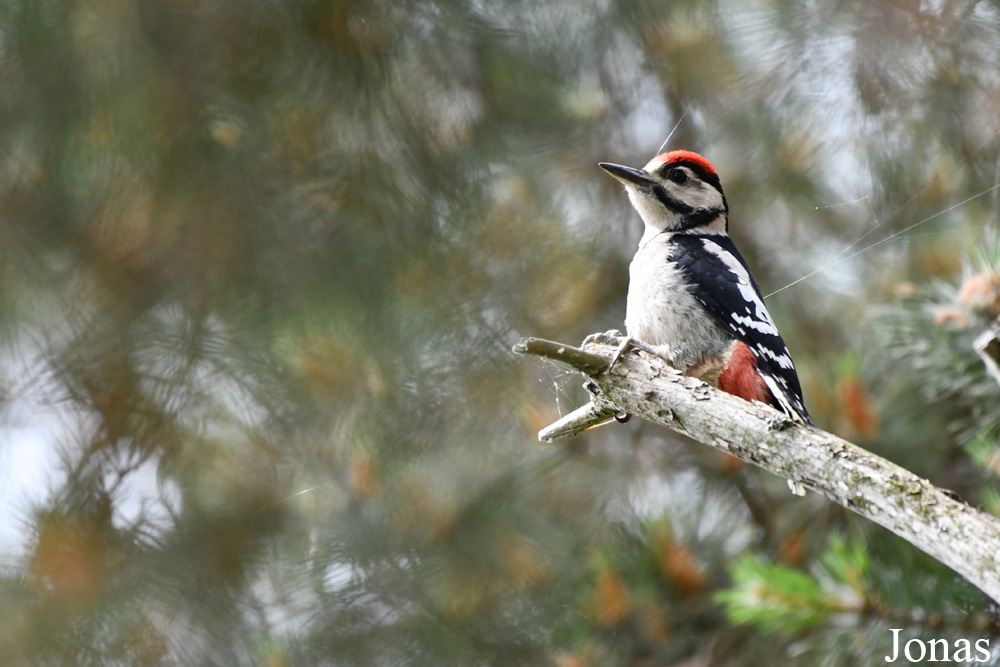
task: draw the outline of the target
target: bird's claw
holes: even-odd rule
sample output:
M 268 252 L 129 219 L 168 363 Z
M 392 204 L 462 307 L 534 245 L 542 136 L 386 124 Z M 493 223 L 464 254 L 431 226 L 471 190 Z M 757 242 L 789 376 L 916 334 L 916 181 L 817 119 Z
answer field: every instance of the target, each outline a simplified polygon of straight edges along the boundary
M 585 347 L 589 345 L 599 344 L 612 345 L 618 346 L 624 336 L 617 328 L 603 332 L 597 332 L 586 336 L 582 343 L 581 347 Z
M 592 380 L 589 380 L 583 384 L 583 388 L 595 398 L 601 396 L 602 392 L 597 383 Z M 614 414 L 613 418 L 616 422 L 624 424 L 631 419 L 631 414 L 624 412 Z M 602 425 L 609 423 L 610 420 L 601 424 Z
M 629 351 L 640 352 L 644 352 L 652 356 L 660 357 L 669 361 L 662 351 L 657 349 L 650 345 L 639 340 L 635 339 L 630 336 L 625 336 L 620 342 L 607 370 L 610 373 L 622 355 Z
M 610 373 L 619 360 L 621 356 L 631 348 L 635 342 L 631 336 L 626 336 L 620 340 L 617 348 L 613 356 L 606 372 Z

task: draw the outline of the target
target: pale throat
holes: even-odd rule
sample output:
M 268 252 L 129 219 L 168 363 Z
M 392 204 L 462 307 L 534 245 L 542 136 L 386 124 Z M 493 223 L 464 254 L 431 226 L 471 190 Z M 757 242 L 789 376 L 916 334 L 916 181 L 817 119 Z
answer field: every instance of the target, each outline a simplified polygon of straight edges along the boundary
M 634 188 L 628 188 L 627 190 L 630 201 L 645 225 L 647 234 L 652 228 L 656 233 L 677 226 L 680 222 L 681 218 L 679 214 L 666 208 L 659 202 Z
M 659 202 L 634 188 L 628 188 L 627 190 L 630 201 L 644 223 L 645 229 L 639 246 L 642 246 L 658 234 L 665 231 L 669 232 L 682 224 L 684 216 L 666 208 Z M 696 228 L 698 233 L 717 234 L 726 234 L 726 213 L 721 213 L 709 223 Z

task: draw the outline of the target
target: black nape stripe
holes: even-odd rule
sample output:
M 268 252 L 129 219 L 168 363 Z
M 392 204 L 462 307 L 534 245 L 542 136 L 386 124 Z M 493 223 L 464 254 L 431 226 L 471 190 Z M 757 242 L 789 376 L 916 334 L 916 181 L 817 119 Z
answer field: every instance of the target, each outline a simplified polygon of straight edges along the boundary
M 676 228 L 676 231 L 685 231 L 708 225 L 725 211 L 721 208 L 697 208 L 690 213 L 684 215 L 680 226 Z
M 670 169 L 679 166 L 683 166 L 689 169 L 699 179 L 716 189 L 722 197 L 724 209 L 728 213 L 728 204 L 722 187 L 720 178 L 717 174 L 706 171 L 701 165 L 683 160 L 680 160 L 663 165 L 660 169 L 661 176 L 665 176 L 666 172 Z M 682 208 L 686 205 L 681 202 L 676 202 L 664 192 L 665 197 L 661 197 L 657 191 L 656 195 L 661 202 L 675 210 L 685 215 L 694 210 L 689 205 L 686 211 Z
M 725 208 L 696 208 L 671 196 L 662 186 L 657 185 L 652 188 L 653 195 L 667 208 L 680 214 L 682 218 L 681 224 L 677 227 L 671 229 L 671 231 L 683 231 L 697 228 L 709 224 L 718 216 L 726 212 Z

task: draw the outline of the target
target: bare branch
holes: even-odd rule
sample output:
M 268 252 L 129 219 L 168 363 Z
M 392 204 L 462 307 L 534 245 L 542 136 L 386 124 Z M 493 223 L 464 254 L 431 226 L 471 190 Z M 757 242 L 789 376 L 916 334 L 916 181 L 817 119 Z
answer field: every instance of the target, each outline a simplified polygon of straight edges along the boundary
M 592 401 L 588 403 L 543 429 L 538 434 L 539 440 L 550 443 L 562 438 L 573 436 L 611 421 L 616 414 L 614 410 L 597 406 Z
M 610 365 L 610 358 L 594 352 L 586 351 L 580 348 L 551 341 L 545 339 L 528 337 L 523 339 L 512 348 L 515 353 L 528 354 L 562 362 L 587 375 L 593 375 L 605 371 Z
M 558 437 L 557 433 L 577 433 L 598 414 L 611 415 L 624 412 L 658 423 L 787 479 L 793 488 L 803 486 L 885 527 L 966 578 L 994 600 L 1000 603 L 1000 520 L 955 499 L 909 471 L 832 434 L 813 427 L 800 426 L 767 405 L 751 403 L 712 388 L 699 380 L 685 376 L 661 359 L 629 354 L 623 356 L 610 374 L 605 371 L 616 348 L 603 344 L 589 344 L 587 349 L 531 338 L 520 341 L 514 351 L 559 360 L 590 376 L 593 408 L 579 410 L 540 432 L 540 438 L 548 440 Z

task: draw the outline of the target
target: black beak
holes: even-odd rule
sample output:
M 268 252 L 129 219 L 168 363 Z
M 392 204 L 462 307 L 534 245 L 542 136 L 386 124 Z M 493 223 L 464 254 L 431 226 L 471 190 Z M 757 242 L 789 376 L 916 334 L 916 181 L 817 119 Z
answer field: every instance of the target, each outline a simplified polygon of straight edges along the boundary
M 638 186 L 650 186 L 655 183 L 646 172 L 636 169 L 612 163 L 602 162 L 598 165 L 613 177 L 625 184 L 630 184 Z

